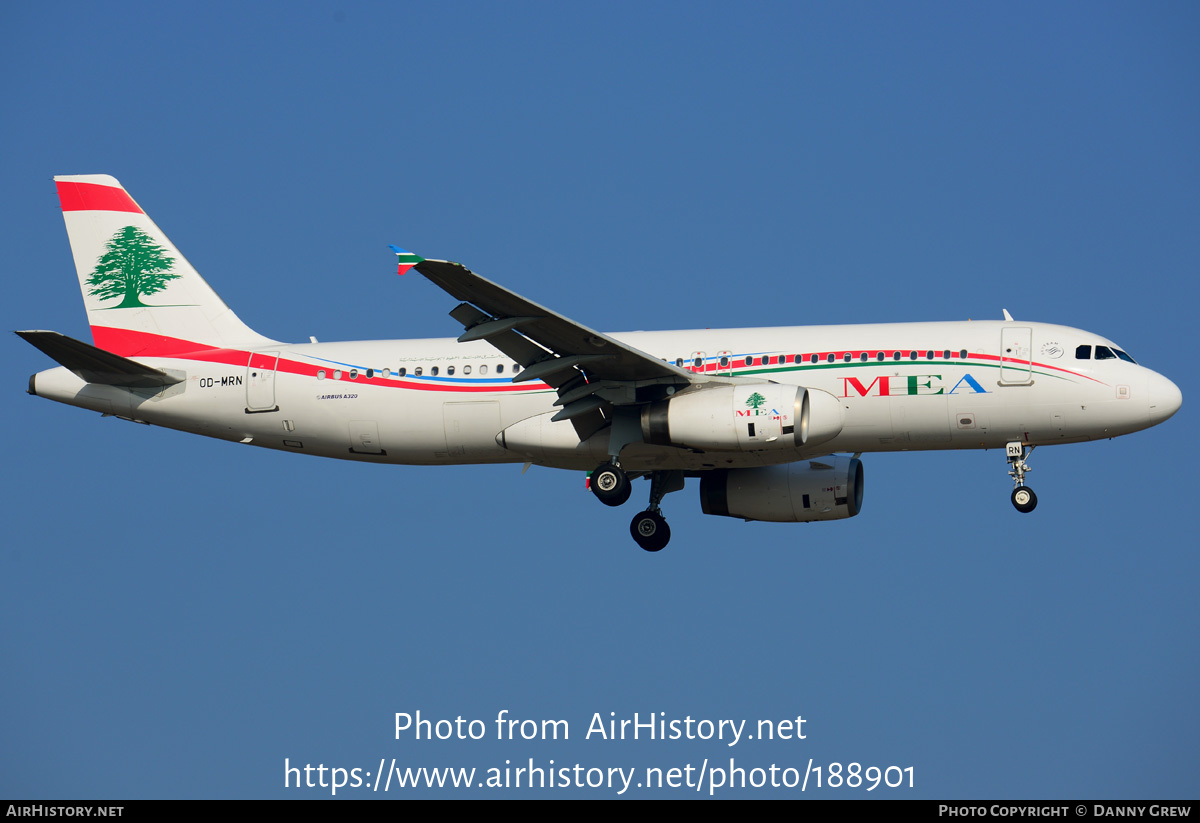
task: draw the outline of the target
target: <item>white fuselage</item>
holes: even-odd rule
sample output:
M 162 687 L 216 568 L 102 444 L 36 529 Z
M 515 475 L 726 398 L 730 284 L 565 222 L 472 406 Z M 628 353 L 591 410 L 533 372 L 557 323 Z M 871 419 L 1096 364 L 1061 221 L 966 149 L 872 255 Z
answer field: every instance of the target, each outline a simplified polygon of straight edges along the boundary
M 732 468 L 782 463 L 834 452 L 996 448 L 1013 441 L 1039 445 L 1107 438 L 1147 428 L 1169 417 L 1179 406 L 1179 389 L 1156 372 L 1122 359 L 1078 359 L 1078 346 L 1117 348 L 1111 342 L 1083 330 L 1040 323 L 985 321 L 615 333 L 611 336 L 640 350 L 697 372 L 802 386 L 830 394 L 842 407 L 841 431 L 832 439 L 807 448 L 754 451 L 707 451 L 636 443 L 625 448 L 620 459 L 628 470 Z M 117 416 L 227 440 L 327 457 L 402 464 L 529 462 L 561 468 L 590 469 L 607 456 L 608 428 L 580 443 L 571 422 L 549 423 L 557 393 L 541 382 L 512 383 L 514 364 L 485 342 L 458 343 L 452 339 L 405 340 L 269 345 L 253 352 L 208 347 L 174 357 L 130 357 L 186 379 L 162 390 L 130 389 L 87 383 L 63 367 L 42 372 L 31 378 L 31 391 L 37 395 Z

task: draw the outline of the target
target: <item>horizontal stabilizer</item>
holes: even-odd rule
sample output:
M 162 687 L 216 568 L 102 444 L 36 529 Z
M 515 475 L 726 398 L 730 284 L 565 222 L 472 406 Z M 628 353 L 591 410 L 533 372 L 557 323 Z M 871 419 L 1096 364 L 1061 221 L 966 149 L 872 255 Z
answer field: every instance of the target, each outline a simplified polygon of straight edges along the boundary
M 181 382 L 182 378 L 176 377 L 56 332 L 50 331 L 31 330 L 14 332 L 19 336 L 86 381 L 92 383 L 132 388 L 159 388 Z

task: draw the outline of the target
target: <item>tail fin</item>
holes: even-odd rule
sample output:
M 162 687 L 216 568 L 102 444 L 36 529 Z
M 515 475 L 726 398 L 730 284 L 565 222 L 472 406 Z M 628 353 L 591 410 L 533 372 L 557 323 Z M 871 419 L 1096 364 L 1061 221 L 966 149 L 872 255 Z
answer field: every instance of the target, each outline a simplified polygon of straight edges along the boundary
M 123 356 L 170 356 L 212 348 L 250 349 L 274 343 L 243 324 L 115 179 L 107 175 L 73 175 L 54 177 L 94 341 L 98 347 Z

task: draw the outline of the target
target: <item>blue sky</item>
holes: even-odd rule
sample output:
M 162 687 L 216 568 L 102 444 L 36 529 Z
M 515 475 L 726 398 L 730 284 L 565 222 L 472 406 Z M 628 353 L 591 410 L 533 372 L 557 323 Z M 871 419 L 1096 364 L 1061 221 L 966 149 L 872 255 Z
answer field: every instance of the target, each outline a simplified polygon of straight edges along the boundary
M 694 484 L 665 500 L 673 543 L 652 557 L 628 541 L 630 510 L 599 507 L 577 475 L 544 469 L 379 467 L 300 458 L 124 423 L 24 395 L 27 377 L 51 363 L 13 335 L 4 343 L 9 441 L 0 502 L 7 534 L 0 556 L 0 797 L 323 797 L 329 790 L 284 790 L 284 761 L 376 770 L 381 758 L 412 766 L 494 766 L 675 767 L 733 759 L 743 768 L 837 763 L 913 767 L 916 786 L 885 797 L 1197 797 L 1200 729 L 1196 611 L 1194 366 L 1187 366 L 1200 260 L 1200 65 L 1195 50 L 1200 14 L 1193 4 L 698 4 L 420 3 L 93 4 L 49 2 L 0 8 L 4 221 L 12 241 L 3 328 L 88 333 L 51 175 L 113 173 L 248 324 L 283 341 L 454 336 L 453 301 L 419 277 L 396 278 L 389 243 L 458 261 L 589 326 L 610 330 L 998 318 L 1002 314 L 1075 326 L 1109 337 L 1181 387 L 1185 407 L 1163 426 L 1118 440 L 1038 450 L 1032 462 L 1040 507 L 1029 517 L 1013 512 L 1002 452 L 867 455 L 865 510 L 853 520 L 823 524 L 749 524 L 700 514 Z M 806 719 L 804 741 L 584 741 L 593 713 L 711 719 Z M 570 741 L 397 741 L 395 712 L 432 718 L 568 720 Z M 613 796 L 609 789 L 552 789 L 531 796 Z M 808 789 L 807 796 L 864 796 L 862 789 Z

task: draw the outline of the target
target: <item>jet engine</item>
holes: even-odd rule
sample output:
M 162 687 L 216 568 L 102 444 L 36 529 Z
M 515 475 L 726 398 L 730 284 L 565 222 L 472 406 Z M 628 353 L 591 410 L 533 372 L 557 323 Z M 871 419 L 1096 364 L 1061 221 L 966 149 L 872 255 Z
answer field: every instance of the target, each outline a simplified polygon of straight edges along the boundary
M 830 440 L 840 432 L 843 424 L 843 410 L 840 402 L 826 392 L 786 384 L 763 383 L 720 386 L 689 391 L 645 406 L 640 415 L 643 439 L 650 444 L 720 451 L 747 451 L 793 449 Z
M 773 466 L 709 471 L 702 478 L 699 490 L 703 513 L 752 520 L 778 522 L 803 522 L 844 519 L 857 515 L 861 509 L 863 497 L 863 468 L 860 460 L 848 457 L 828 456 L 821 459 Z

